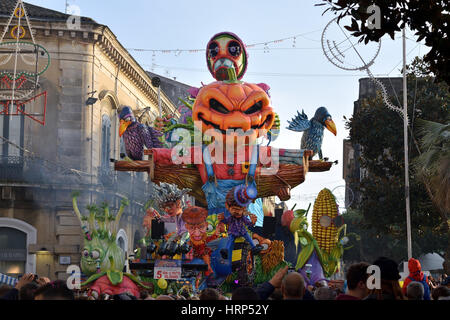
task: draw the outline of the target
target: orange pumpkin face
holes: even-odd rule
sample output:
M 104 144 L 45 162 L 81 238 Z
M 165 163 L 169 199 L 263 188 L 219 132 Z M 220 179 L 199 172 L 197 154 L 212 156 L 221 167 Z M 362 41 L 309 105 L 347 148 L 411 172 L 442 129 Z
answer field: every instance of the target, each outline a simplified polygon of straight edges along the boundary
M 210 129 L 219 129 L 224 136 L 227 130 L 235 130 L 242 129 L 245 133 L 252 129 L 256 131 L 258 137 L 263 136 L 273 125 L 275 117 L 268 95 L 264 90 L 255 84 L 236 82 L 215 82 L 204 87 L 200 90 L 193 107 L 193 119 L 198 127 L 201 122 L 201 129 L 203 133 Z

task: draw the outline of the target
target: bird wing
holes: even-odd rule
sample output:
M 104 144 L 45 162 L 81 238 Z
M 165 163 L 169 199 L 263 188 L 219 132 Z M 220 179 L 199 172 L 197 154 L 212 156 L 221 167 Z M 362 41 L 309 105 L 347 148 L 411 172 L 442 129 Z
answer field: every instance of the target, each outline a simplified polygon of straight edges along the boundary
M 161 142 L 160 142 L 158 138 L 163 135 L 162 134 L 162 133 L 155 129 L 151 127 L 147 126 L 143 124 L 139 124 L 139 133 L 143 138 L 145 146 L 149 149 L 154 148 L 159 148 L 163 146 Z
M 311 124 L 303 110 L 301 115 L 297 110 L 297 114 L 291 121 L 287 120 L 289 125 L 287 128 L 288 130 L 300 132 L 307 130 L 310 128 Z
M 142 160 L 143 154 L 143 145 L 142 140 L 137 133 L 137 131 L 133 130 L 127 130 L 124 134 L 123 139 L 124 137 L 124 141 L 126 153 L 132 160 Z

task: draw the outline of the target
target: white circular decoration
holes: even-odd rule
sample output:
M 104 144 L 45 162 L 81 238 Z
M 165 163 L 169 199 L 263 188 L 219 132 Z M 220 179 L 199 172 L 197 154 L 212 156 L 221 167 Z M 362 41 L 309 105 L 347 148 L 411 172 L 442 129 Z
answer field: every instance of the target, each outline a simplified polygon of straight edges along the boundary
M 320 218 L 319 222 L 322 227 L 326 228 L 330 226 L 332 222 L 331 218 L 328 216 L 325 215 L 321 217 Z

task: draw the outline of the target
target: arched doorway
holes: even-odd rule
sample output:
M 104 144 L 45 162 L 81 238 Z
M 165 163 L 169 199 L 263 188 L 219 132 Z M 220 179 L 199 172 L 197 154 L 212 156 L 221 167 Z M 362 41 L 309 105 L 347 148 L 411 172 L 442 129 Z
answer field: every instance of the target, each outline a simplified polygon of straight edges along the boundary
M 33 226 L 21 220 L 9 218 L 0 218 L 0 272 L 14 277 L 24 273 L 36 273 L 36 254 L 29 254 L 28 250 L 29 244 L 36 244 L 37 230 Z

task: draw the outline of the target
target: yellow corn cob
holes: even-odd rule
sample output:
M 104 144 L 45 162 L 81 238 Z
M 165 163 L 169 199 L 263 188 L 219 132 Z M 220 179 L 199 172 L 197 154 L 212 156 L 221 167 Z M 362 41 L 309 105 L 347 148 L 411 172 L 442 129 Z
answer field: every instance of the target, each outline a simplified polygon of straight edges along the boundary
M 313 236 L 316 240 L 320 248 L 328 253 L 335 247 L 338 240 L 337 227 L 334 225 L 333 220 L 338 214 L 337 206 L 335 199 L 330 190 L 326 189 L 321 190 L 316 199 L 314 205 L 312 217 L 312 230 Z

